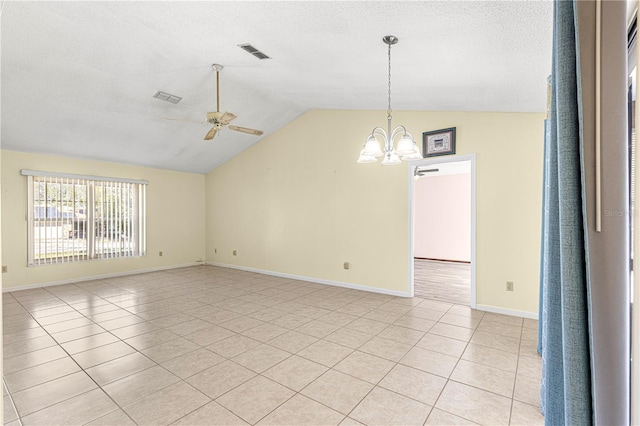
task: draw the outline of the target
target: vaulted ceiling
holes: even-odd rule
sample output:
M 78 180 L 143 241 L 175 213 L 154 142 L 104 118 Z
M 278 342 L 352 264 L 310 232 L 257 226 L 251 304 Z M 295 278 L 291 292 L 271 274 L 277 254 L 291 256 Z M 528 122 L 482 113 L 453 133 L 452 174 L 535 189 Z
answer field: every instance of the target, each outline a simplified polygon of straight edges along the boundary
M 244 1 L 169 2 L 137 1 L 26 2 L 5 0 L 1 7 L 1 148 L 134 164 L 199 173 L 206 173 L 310 109 L 386 109 L 387 83 L 387 52 L 382 37 L 391 33 L 401 40 L 393 49 L 393 110 L 543 112 L 546 106 L 546 77 L 550 73 L 552 5 L 550 1 Z M 215 74 L 210 66 L 214 63 L 225 65 L 221 75 L 221 110 L 234 112 L 238 117 L 232 124 L 266 131 L 262 137 L 224 130 L 212 141 L 202 141 L 211 125 L 199 123 L 208 111 L 215 111 Z M 237 46 L 249 42 L 272 58 L 260 61 Z M 183 98 L 175 105 L 152 97 L 159 90 Z

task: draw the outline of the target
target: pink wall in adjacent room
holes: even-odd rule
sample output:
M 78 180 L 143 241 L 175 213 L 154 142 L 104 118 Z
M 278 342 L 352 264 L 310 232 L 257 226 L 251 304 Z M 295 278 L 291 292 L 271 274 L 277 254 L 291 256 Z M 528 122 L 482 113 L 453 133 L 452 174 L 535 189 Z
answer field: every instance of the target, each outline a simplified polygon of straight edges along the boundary
M 449 175 L 424 177 L 415 182 L 415 197 L 414 256 L 418 258 L 438 259 L 470 262 L 470 216 L 471 212 L 470 201 L 470 173 Z

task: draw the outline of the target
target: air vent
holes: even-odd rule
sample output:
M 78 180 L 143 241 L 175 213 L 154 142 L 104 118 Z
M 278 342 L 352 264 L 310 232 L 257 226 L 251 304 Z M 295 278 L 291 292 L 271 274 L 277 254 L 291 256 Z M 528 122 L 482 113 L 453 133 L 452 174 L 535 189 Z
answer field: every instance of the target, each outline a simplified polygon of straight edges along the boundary
M 182 98 L 174 95 L 169 94 L 165 92 L 159 91 L 157 91 L 153 97 L 161 100 L 169 102 L 173 104 L 177 104 Z
M 247 52 L 251 54 L 259 59 L 271 59 L 270 57 L 259 50 L 250 44 L 246 43 L 248 44 L 239 44 L 238 46 Z

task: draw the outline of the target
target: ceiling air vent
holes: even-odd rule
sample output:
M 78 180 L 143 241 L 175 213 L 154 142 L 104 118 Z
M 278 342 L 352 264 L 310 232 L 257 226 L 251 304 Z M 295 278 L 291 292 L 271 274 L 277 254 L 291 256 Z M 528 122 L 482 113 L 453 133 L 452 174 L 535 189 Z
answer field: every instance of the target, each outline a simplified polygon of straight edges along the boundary
M 254 47 L 250 44 L 246 43 L 247 44 L 239 44 L 238 46 L 247 52 L 251 54 L 259 59 L 270 59 L 270 57 Z
M 174 95 L 169 94 L 165 92 L 159 91 L 157 91 L 153 97 L 161 100 L 169 102 L 173 104 L 177 104 L 182 98 Z

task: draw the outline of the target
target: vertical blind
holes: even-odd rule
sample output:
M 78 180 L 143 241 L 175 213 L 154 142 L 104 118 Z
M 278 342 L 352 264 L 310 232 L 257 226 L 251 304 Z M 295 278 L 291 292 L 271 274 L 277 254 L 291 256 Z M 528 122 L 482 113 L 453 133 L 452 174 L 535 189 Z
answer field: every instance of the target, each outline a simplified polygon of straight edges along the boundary
M 27 176 L 28 184 L 28 262 L 29 266 L 73 262 L 91 259 L 98 259 L 140 256 L 145 255 L 146 245 L 145 225 L 146 207 L 146 181 L 51 173 L 22 170 L 22 174 Z

